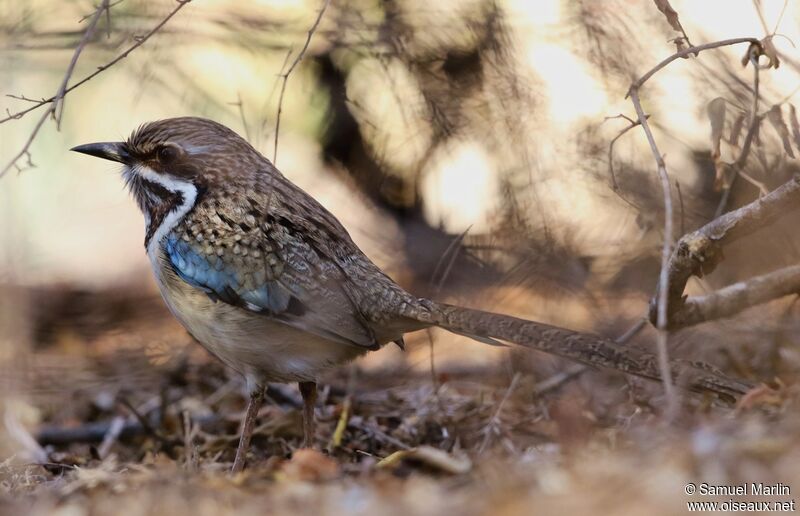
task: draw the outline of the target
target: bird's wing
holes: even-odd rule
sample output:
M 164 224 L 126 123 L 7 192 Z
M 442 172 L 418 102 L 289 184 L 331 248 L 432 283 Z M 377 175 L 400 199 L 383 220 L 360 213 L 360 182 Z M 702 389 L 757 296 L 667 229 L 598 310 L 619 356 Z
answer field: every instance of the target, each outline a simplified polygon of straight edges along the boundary
M 326 236 L 314 235 L 289 213 L 267 213 L 264 197 L 252 192 L 237 203 L 212 202 L 199 204 L 181 230 L 174 231 L 167 238 L 164 248 L 172 268 L 183 280 L 207 293 L 212 299 L 272 318 L 299 329 L 333 341 L 374 349 L 380 345 L 348 291 L 346 275 L 324 249 Z

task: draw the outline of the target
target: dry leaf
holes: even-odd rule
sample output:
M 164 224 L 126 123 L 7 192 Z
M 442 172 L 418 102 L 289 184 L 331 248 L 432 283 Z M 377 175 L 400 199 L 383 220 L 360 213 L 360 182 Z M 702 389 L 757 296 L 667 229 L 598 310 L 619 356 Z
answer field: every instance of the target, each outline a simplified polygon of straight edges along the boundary
M 714 188 L 716 192 L 730 187 L 730 178 L 733 176 L 730 172 L 730 165 L 720 160 L 714 160 L 715 176 Z
M 338 421 L 332 438 L 331 439 L 331 448 L 335 448 L 341 446 L 344 434 L 346 430 L 350 415 L 352 402 L 349 396 L 345 398 L 340 416 Z
M 761 144 L 760 132 L 763 119 L 762 117 L 756 117 L 755 124 L 753 128 L 753 134 L 752 141 L 753 145 L 760 146 Z
M 790 104 L 790 120 L 792 132 L 793 139 L 796 147 L 800 150 L 800 124 L 798 121 L 796 110 L 794 105 Z
M 757 406 L 773 406 L 780 405 L 783 399 L 780 384 L 778 389 L 773 388 L 766 384 L 762 383 L 761 385 L 755 387 L 742 396 L 735 410 L 739 412 L 747 410 Z
M 772 67 L 777 69 L 780 65 L 780 61 L 778 57 L 778 53 L 773 43 L 773 36 L 766 36 L 761 42 L 763 49 L 763 55 L 765 55 L 769 58 L 770 62 L 767 68 Z
M 722 97 L 717 97 L 710 102 L 707 107 L 707 112 L 711 127 L 711 156 L 715 169 L 715 189 L 718 191 L 726 186 L 727 181 L 729 174 L 727 174 L 729 166 L 721 160 L 721 152 L 720 147 L 726 112 L 726 102 Z
M 379 462 L 375 467 L 382 468 L 392 468 L 406 460 L 416 461 L 428 466 L 450 474 L 464 474 L 471 470 L 472 464 L 468 457 L 464 456 L 457 457 L 439 449 L 429 446 L 424 445 L 419 447 L 407 450 L 403 450 L 393 453 Z
M 750 43 L 744 55 L 741 60 L 742 67 L 746 67 L 751 60 L 755 60 L 756 64 L 759 56 L 762 55 L 762 47 L 755 43 Z
M 291 459 L 283 464 L 281 471 L 281 476 L 283 479 L 307 481 L 318 481 L 329 480 L 338 477 L 340 473 L 338 463 L 334 460 L 318 451 L 305 448 L 296 450 L 293 454 Z
M 679 20 L 678 13 L 673 9 L 668 0 L 653 0 L 656 6 L 665 16 L 668 22 L 673 29 L 679 32 L 683 32 L 683 30 Z
M 746 66 L 749 61 L 753 60 L 757 66 L 759 57 L 763 55 L 769 59 L 769 63 L 765 66 L 761 66 L 760 68 L 777 68 L 780 66 L 780 62 L 777 50 L 772 42 L 773 36 L 768 36 L 758 42 L 759 43 L 751 43 L 748 47 L 747 51 L 741 60 L 742 66 Z
M 725 121 L 726 107 L 726 101 L 721 97 L 717 97 L 710 102 L 707 107 L 707 112 L 711 125 L 711 151 L 712 159 L 718 160 L 720 156 L 720 144 Z
M 688 47 L 686 40 L 684 37 L 678 37 L 671 41 L 676 45 L 676 52 L 680 52 L 687 49 Z M 683 56 L 683 59 L 687 59 L 690 57 L 688 56 Z
M 741 112 L 734 121 L 731 128 L 730 139 L 730 143 L 734 146 L 738 146 L 738 140 L 742 130 L 744 123 L 745 118 L 745 114 Z
M 770 122 L 778 134 L 782 142 L 785 151 L 790 157 L 795 158 L 792 147 L 788 128 L 783 119 L 781 109 L 779 105 L 775 105 L 767 112 L 767 116 Z

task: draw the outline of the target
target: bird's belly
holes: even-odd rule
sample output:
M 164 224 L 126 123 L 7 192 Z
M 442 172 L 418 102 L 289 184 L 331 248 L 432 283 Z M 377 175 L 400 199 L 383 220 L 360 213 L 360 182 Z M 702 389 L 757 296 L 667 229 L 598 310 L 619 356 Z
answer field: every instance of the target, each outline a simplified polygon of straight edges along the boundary
M 260 384 L 267 382 L 315 381 L 320 373 L 332 367 L 349 361 L 363 353 L 366 349 L 330 341 L 272 319 L 267 315 L 257 314 L 220 301 L 214 301 L 202 291 L 186 283 L 165 267 L 161 260 L 152 260 L 154 269 L 162 296 L 172 313 L 197 341 L 227 365 L 243 374 L 249 382 Z

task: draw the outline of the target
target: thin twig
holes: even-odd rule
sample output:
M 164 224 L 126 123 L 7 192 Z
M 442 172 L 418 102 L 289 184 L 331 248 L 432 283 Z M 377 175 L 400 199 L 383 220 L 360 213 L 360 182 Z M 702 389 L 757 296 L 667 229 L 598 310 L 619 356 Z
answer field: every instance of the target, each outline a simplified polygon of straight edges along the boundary
M 28 156 L 28 164 L 32 166 L 29 150 L 44 123 L 49 116 L 53 116 L 58 130 L 60 130 L 63 113 L 64 100 L 68 83 L 73 73 L 78 60 L 86 45 L 93 34 L 97 24 L 104 10 L 109 9 L 109 0 L 104 0 L 97 8 L 73 53 L 72 57 L 57 92 L 48 108 L 42 115 L 20 151 L 8 162 L 0 172 L 0 179 L 24 157 Z M 29 110 L 34 109 L 42 104 L 37 104 Z
M 616 343 L 621 344 L 625 344 L 632 338 L 640 332 L 646 325 L 648 321 L 647 317 L 642 317 L 636 321 L 629 329 L 615 340 Z
M 450 259 L 434 289 L 436 296 L 440 293 L 452 269 L 460 250 L 463 248 L 463 243 L 465 238 L 472 226 L 472 224 L 460 234 L 453 239 L 438 260 L 431 277 L 430 283 L 433 284 L 440 269 L 446 258 L 450 255 Z M 438 393 L 440 387 L 436 372 L 434 342 L 432 330 L 429 327 L 426 332 L 428 338 L 429 350 L 429 361 L 432 385 L 434 386 L 435 393 Z
M 125 397 L 120 397 L 119 402 L 130 411 L 142 427 L 145 433 L 157 440 L 169 450 L 177 444 L 176 440 L 168 437 L 152 426 L 146 417 Z
M 761 49 L 761 43 L 756 38 L 734 38 L 686 48 L 666 58 L 630 85 L 626 98 L 630 97 L 636 111 L 640 123 L 644 131 L 657 165 L 657 170 L 663 191 L 665 216 L 661 266 L 656 299 L 656 325 L 658 330 L 657 341 L 659 367 L 664 385 L 667 402 L 667 419 L 672 419 L 677 414 L 678 402 L 671 377 L 668 353 L 668 313 L 670 275 L 669 271 L 673 234 L 673 211 L 670 182 L 663 156 L 659 150 L 641 104 L 638 91 L 651 77 L 675 60 L 692 55 L 698 55 L 701 51 L 743 43 L 749 43 Z
M 283 78 L 278 102 L 278 108 L 276 118 L 273 159 L 273 164 L 277 164 L 277 153 L 281 115 L 282 109 L 283 99 L 289 76 L 303 58 L 313 36 L 331 0 L 325 0 L 314 23 L 308 31 L 307 37 L 304 45 L 286 72 L 279 77 Z
M 435 352 L 433 334 L 431 329 L 427 327 L 426 332 L 428 340 L 429 362 L 429 366 L 431 382 L 434 389 L 434 393 L 438 393 L 440 387 L 437 375 L 435 357 Z
M 607 117 L 606 120 L 610 118 L 623 118 L 629 121 L 629 125 L 622 129 L 610 142 L 608 150 L 608 159 L 610 176 L 612 181 L 612 187 L 615 192 L 619 190 L 619 187 L 616 178 L 613 162 L 613 150 L 614 146 L 619 139 L 632 129 L 640 125 L 640 121 L 635 121 L 624 115 L 620 114 L 615 117 Z
M 631 91 L 635 89 L 640 89 L 644 83 L 648 80 L 656 73 L 674 61 L 702 51 L 720 47 L 734 45 L 742 43 L 750 43 L 756 45 L 760 45 L 759 39 L 754 38 L 733 38 L 709 43 L 697 46 L 689 47 L 674 54 L 662 61 L 632 84 L 626 98 L 630 95 Z
M 197 425 L 194 424 L 188 411 L 184 410 L 182 413 L 183 419 L 184 440 L 185 466 L 188 471 L 195 471 L 198 465 L 197 460 L 196 449 L 194 445 L 195 438 L 197 437 L 198 429 Z
M 23 95 L 6 94 L 5 96 L 13 99 L 18 100 L 34 103 L 38 103 L 43 101 L 46 99 L 33 99 L 29 98 L 24 95 Z
M 489 421 L 483 429 L 484 437 L 478 451 L 479 454 L 484 452 L 495 429 L 499 421 L 503 409 L 511 395 L 515 391 L 521 375 L 516 371 L 509 386 Z
M 69 80 L 73 73 L 78 60 L 83 50 L 94 32 L 95 26 L 104 12 L 110 12 L 109 0 L 103 0 L 101 4 L 97 9 L 76 48 L 73 54 L 62 82 L 52 104 L 52 108 L 56 124 L 57 130 L 61 130 L 61 124 L 65 102 L 65 94 Z
M 435 286 L 434 291 L 436 295 L 440 294 L 443 287 L 454 265 L 462 246 L 464 240 L 473 225 L 470 225 L 461 233 L 454 238 L 452 240 L 438 261 L 435 267 L 431 278 L 431 282 L 435 281 L 435 279 L 445 259 L 450 255 L 448 262 L 441 276 Z
M 533 388 L 533 394 L 538 397 L 542 396 L 558 388 L 581 375 L 584 372 L 590 368 L 582 364 L 573 364 L 564 371 L 559 372 L 537 383 Z
M 685 301 L 683 294 L 688 280 L 693 276 L 701 277 L 711 273 L 721 261 L 723 247 L 743 238 L 800 209 L 800 178 L 793 178 L 768 194 L 742 207 L 726 213 L 691 233 L 684 235 L 679 241 L 670 259 L 669 270 L 670 279 L 669 306 L 669 327 L 677 327 L 672 321 L 673 314 L 681 312 Z M 650 321 L 657 321 L 657 315 L 653 309 L 650 314 Z
M 248 124 L 246 119 L 241 93 L 237 91 L 237 102 L 233 102 L 228 104 L 238 107 L 239 113 L 246 139 L 250 142 L 254 142 L 252 141 L 250 133 Z
M 781 23 L 786 11 L 788 4 L 788 0 L 784 0 L 784 4 L 777 20 L 774 28 L 772 32 L 772 35 L 776 35 L 777 33 L 778 28 Z
M 769 33 L 769 31 L 761 6 L 760 0 L 753 0 L 754 7 L 758 16 L 760 22 L 765 33 Z
M 762 116 L 758 114 L 760 81 L 758 61 L 758 55 L 751 53 L 749 59 L 754 68 L 753 89 L 753 101 L 751 109 L 751 114 L 749 126 L 738 157 L 732 166 L 733 174 L 729 182 L 723 192 L 714 215 L 715 218 L 721 216 L 727 206 L 734 183 L 740 174 L 744 178 L 743 169 L 749 155 L 754 138 L 759 126 Z
M 64 94 L 66 94 L 81 86 L 101 73 L 116 64 L 142 45 L 157 32 L 181 9 L 193 0 L 176 0 L 178 4 L 165 18 L 147 33 L 143 36 L 135 39 L 135 43 L 112 60 L 103 65 L 98 67 L 95 71 L 89 74 L 73 85 L 65 89 Z M 9 114 L 6 118 L 0 119 L 0 124 L 7 122 L 11 120 L 20 119 L 28 113 L 48 104 L 53 103 L 57 98 L 55 95 L 51 97 L 38 102 L 38 103 L 24 110 Z
M 664 198 L 664 230 L 662 250 L 662 260 L 658 283 L 657 326 L 658 331 L 657 340 L 658 361 L 667 400 L 667 419 L 671 420 L 677 413 L 678 403 L 671 376 L 668 352 L 667 313 L 669 277 L 669 271 L 668 267 L 671 254 L 673 234 L 673 209 L 670 182 L 663 157 L 658 148 L 639 99 L 639 86 L 630 86 L 629 95 L 646 136 L 655 160 Z M 640 80 L 634 83 L 639 85 L 645 81 Z
M 750 61 L 754 68 L 753 89 L 753 101 L 749 128 L 742 146 L 741 152 L 734 165 L 737 168 L 742 169 L 749 154 L 751 146 L 755 136 L 760 118 L 758 112 L 759 100 L 760 78 L 758 62 L 758 57 L 755 55 L 750 55 Z
M 670 326 L 683 328 L 711 320 L 729 317 L 746 309 L 775 299 L 800 292 L 800 265 L 794 265 L 740 282 L 728 286 L 706 295 L 688 297 L 678 311 L 670 314 Z
M 118 440 L 125 426 L 126 420 L 123 416 L 117 416 L 112 420 L 107 432 L 97 450 L 98 455 L 100 459 L 105 459 L 109 454 L 113 446 Z
M 685 234 L 685 217 L 683 196 L 681 190 L 679 181 L 675 180 L 676 191 L 677 191 L 679 201 L 680 213 L 680 233 L 681 235 Z

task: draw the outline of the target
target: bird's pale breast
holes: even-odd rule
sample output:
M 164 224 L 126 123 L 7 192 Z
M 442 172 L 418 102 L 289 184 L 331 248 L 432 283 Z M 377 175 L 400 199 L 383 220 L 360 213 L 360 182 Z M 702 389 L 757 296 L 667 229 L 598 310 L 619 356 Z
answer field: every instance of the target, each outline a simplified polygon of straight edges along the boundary
M 170 310 L 195 339 L 220 360 L 241 373 L 252 383 L 302 381 L 314 381 L 320 372 L 348 361 L 363 353 L 366 349 L 331 341 L 298 329 L 272 318 L 267 314 L 258 314 L 230 304 L 216 300 L 198 287 L 190 284 L 176 272 L 166 251 L 171 234 L 163 242 L 151 247 L 148 253 L 161 293 Z M 191 270 L 193 275 L 212 283 L 223 281 L 222 277 L 234 273 L 225 269 L 217 270 L 213 265 L 184 253 L 185 270 Z

